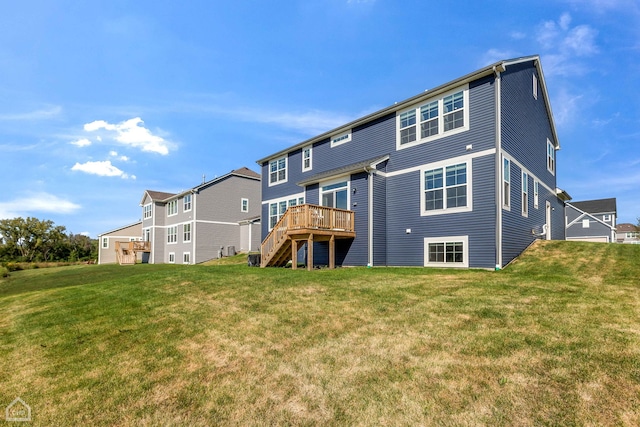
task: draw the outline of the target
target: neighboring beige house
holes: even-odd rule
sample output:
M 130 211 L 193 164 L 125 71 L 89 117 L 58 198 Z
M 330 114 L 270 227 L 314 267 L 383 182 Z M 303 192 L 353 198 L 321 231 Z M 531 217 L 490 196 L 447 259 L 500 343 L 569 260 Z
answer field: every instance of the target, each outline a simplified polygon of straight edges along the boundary
M 621 243 L 640 244 L 640 228 L 632 224 L 628 223 L 621 223 L 623 224 L 618 224 L 616 232 L 616 242 Z
M 260 249 L 261 178 L 259 174 L 244 167 L 176 194 L 149 190 L 145 191 L 141 200 L 142 214 L 141 235 L 143 241 L 149 242 L 148 251 L 144 253 L 144 262 L 161 263 L 194 264 L 241 252 L 255 251 Z
M 138 222 L 103 233 L 98 236 L 99 243 L 98 260 L 98 264 L 118 263 L 116 251 L 116 242 L 123 244 L 127 244 L 132 241 L 138 241 L 142 240 L 142 222 L 138 220 Z M 137 254 L 138 260 L 142 260 L 142 254 Z

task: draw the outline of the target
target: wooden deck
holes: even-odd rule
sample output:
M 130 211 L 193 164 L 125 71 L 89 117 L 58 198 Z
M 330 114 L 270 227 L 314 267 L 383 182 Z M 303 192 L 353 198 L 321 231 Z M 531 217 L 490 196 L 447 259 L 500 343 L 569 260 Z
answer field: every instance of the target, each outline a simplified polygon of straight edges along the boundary
M 307 204 L 295 206 L 289 207 L 278 223 L 274 227 L 262 244 L 261 251 L 261 267 L 286 265 L 291 260 L 293 269 L 297 268 L 297 253 L 301 244 L 307 243 L 307 269 L 313 269 L 313 241 L 329 241 L 329 268 L 335 268 L 335 239 L 355 239 L 354 218 L 354 212 L 352 211 Z
M 115 248 L 116 253 L 118 262 L 121 265 L 134 265 L 136 262 L 137 252 L 150 252 L 150 242 L 146 241 L 141 241 L 119 242 L 116 241 Z

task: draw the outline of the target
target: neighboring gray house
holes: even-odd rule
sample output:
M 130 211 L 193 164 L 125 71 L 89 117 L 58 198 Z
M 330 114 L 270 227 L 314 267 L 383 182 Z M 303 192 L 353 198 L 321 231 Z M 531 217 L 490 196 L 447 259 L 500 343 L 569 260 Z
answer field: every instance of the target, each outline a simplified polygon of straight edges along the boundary
M 570 196 L 557 187 L 556 177 L 559 143 L 539 56 L 530 56 L 495 63 L 292 146 L 257 160 L 262 170 L 262 266 L 283 265 L 290 260 L 307 259 L 307 269 L 313 264 L 330 265 L 415 266 L 501 268 L 515 258 L 537 238 L 565 240 L 564 203 Z
M 616 231 L 616 242 L 620 243 L 635 244 L 640 244 L 640 228 L 632 224 L 628 223 L 618 224 Z
M 145 260 L 151 263 L 169 263 L 188 264 L 199 263 L 225 255 L 231 255 L 237 252 L 258 250 L 260 243 L 260 224 L 259 220 L 260 208 L 260 175 L 244 167 L 177 194 L 146 190 L 141 200 L 142 218 L 141 235 L 144 241 L 150 242 L 150 249 Z
M 566 234 L 566 239 L 571 240 L 612 243 L 616 241 L 616 228 L 617 210 L 615 198 L 602 199 L 574 202 L 567 202 L 565 208 Z
M 129 242 L 142 240 L 142 222 L 138 220 L 138 222 L 103 233 L 98 236 L 99 245 L 98 258 L 98 264 L 105 264 L 118 262 L 116 251 L 116 242 L 123 244 L 128 244 Z M 136 255 L 140 261 L 143 254 L 136 254 Z

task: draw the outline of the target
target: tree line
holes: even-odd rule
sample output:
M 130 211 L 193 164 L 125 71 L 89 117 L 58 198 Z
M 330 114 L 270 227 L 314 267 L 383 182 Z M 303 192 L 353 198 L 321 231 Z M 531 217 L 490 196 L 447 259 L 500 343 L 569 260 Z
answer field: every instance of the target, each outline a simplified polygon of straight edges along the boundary
M 5 262 L 71 262 L 93 260 L 97 259 L 98 247 L 98 241 L 84 235 L 67 233 L 65 226 L 56 226 L 52 220 L 41 220 L 31 217 L 25 218 L 0 219 L 0 261 Z

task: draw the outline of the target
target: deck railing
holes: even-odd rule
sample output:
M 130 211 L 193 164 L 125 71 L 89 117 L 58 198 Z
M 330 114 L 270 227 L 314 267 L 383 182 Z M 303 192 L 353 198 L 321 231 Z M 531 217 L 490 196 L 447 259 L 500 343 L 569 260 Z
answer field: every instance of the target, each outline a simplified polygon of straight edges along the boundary
M 137 252 L 149 252 L 151 247 L 150 242 L 146 241 L 135 241 L 123 242 L 115 241 L 115 249 L 117 257 L 118 263 L 122 265 L 136 264 Z
M 315 205 L 305 204 L 304 205 L 290 206 L 262 243 L 261 250 L 262 265 L 264 266 L 278 250 L 289 234 L 304 230 L 314 230 L 335 231 L 354 232 L 354 212 L 352 211 Z

